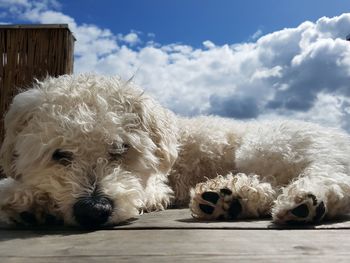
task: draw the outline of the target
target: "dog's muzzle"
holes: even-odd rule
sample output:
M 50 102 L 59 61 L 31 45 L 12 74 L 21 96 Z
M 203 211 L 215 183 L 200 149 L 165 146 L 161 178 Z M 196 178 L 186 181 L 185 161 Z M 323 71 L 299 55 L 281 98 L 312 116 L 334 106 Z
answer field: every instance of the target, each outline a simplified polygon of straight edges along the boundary
M 95 195 L 91 195 L 93 196 L 79 198 L 73 207 L 73 214 L 77 223 L 81 226 L 88 228 L 92 228 L 102 226 L 107 222 L 113 211 L 114 205 L 112 200 L 105 196 Z

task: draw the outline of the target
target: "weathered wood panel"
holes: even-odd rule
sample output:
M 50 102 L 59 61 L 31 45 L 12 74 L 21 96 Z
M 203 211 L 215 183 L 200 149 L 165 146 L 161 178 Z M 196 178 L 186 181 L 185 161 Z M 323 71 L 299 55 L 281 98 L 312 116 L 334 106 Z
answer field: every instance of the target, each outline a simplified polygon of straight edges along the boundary
M 39 80 L 48 76 L 58 76 L 64 74 L 71 74 L 73 71 L 73 61 L 74 43 L 75 39 L 69 30 L 67 25 L 4 25 L 0 27 L 0 120 L 0 142 L 2 142 L 3 135 L 3 116 L 7 109 L 14 95 L 18 93 L 19 89 L 24 89 L 31 85 L 35 78 Z
M 349 262 L 350 250 L 350 229 L 344 229 L 344 226 L 349 226 L 347 221 L 339 222 L 329 222 L 333 229 L 327 229 L 327 224 L 320 225 L 321 229 L 288 229 L 280 230 L 268 228 L 270 221 L 209 222 L 200 222 L 192 220 L 188 210 L 181 209 L 145 214 L 131 224 L 108 229 L 93 231 L 84 231 L 66 228 L 35 228 L 4 230 L 0 230 L 0 263 L 15 262 L 145 262 L 253 262 Z
M 13 231 L 1 231 L 0 256 L 0 262 L 126 262 L 225 262 L 229 260 L 233 262 L 251 262 L 255 261 L 272 262 L 349 262 L 350 250 L 349 231 L 333 230 L 308 230 L 304 231 L 296 230 L 212 230 L 158 230 L 153 229 L 149 230 L 124 230 L 85 232 L 51 232 Z
M 350 229 L 350 215 L 345 215 L 342 217 L 335 220 L 326 221 L 321 224 L 317 225 L 284 226 L 277 225 L 273 224 L 269 218 L 265 219 L 249 219 L 237 221 L 200 221 L 192 217 L 189 209 L 171 209 L 163 211 L 145 214 L 139 217 L 139 219 L 124 225 L 116 226 L 115 229 L 148 229 L 152 228 L 165 229 L 248 229 L 252 230 L 259 229 L 333 229 Z

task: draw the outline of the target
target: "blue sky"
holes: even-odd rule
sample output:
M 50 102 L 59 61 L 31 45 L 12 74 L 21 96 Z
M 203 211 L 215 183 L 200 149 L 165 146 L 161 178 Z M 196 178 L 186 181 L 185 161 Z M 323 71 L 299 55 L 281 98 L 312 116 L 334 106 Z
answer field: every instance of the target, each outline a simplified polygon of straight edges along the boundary
M 96 24 L 103 28 L 109 28 L 115 33 L 121 33 L 126 34 L 133 30 L 144 33 L 154 33 L 156 41 L 162 44 L 168 44 L 178 42 L 195 46 L 201 45 L 203 41 L 209 39 L 218 45 L 248 41 L 253 34 L 259 30 L 263 33 L 268 33 L 288 27 L 295 27 L 307 20 L 314 21 L 323 16 L 332 17 L 350 11 L 350 2 L 342 0 L 262 0 L 178 0 L 174 1 L 158 0 L 129 0 L 125 1 L 105 0 L 88 0 L 68 1 L 60 1 L 62 12 L 75 18 L 77 22 Z
M 212 114 L 245 120 L 252 119 L 271 119 L 282 118 L 307 120 L 350 131 L 350 42 L 345 39 L 350 32 L 350 2 L 338 0 L 327 1 L 323 0 L 264 1 L 192 0 L 179 0 L 173 1 L 157 0 L 137 1 L 87 0 L 63 1 L 55 0 L 0 0 L 0 23 L 66 23 L 76 37 L 74 73 L 87 72 L 94 72 L 107 75 L 118 75 L 125 79 L 131 78 L 148 93 L 155 97 L 166 107 L 181 115 L 191 116 Z

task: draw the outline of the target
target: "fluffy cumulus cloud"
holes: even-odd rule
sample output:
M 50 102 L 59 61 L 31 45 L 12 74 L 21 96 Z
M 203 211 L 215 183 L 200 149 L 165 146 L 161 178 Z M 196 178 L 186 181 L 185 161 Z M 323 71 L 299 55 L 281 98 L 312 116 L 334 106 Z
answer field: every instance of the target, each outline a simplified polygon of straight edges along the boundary
M 288 28 L 265 35 L 259 30 L 250 38 L 251 42 L 236 44 L 216 45 L 211 40 L 204 41 L 201 48 L 194 48 L 188 45 L 178 44 L 161 45 L 155 42 L 156 37 L 152 33 L 132 31 L 124 36 L 92 24 L 78 24 L 74 19 L 60 12 L 60 4 L 53 0 L 40 1 L 18 0 L 0 0 L 1 16 L 3 20 L 9 16 L 36 23 L 68 23 L 76 38 L 75 72 L 95 72 L 112 75 L 117 74 L 126 79 L 134 77 L 135 82 L 159 99 L 163 104 L 178 113 L 185 115 L 212 114 L 243 119 L 260 118 L 297 118 L 322 123 L 329 126 L 340 127 L 350 131 L 350 42 L 345 39 L 350 32 L 350 13 L 331 18 L 324 17 L 315 22 L 305 22 L 294 28 Z

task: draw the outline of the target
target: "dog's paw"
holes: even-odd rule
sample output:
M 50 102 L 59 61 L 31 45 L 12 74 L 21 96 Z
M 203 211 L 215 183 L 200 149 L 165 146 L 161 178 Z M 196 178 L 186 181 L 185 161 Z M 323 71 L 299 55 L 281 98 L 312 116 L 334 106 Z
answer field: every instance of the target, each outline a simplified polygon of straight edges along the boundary
M 201 194 L 194 197 L 192 201 L 192 210 L 196 210 L 196 217 L 204 219 L 208 219 L 229 220 L 236 219 L 241 213 L 243 208 L 239 196 L 235 196 L 231 190 L 227 188 L 221 188 L 218 192 L 210 191 L 206 191 Z
M 21 219 L 17 222 L 20 224 L 31 225 L 36 225 L 38 224 L 38 220 L 35 214 L 30 212 L 24 211 L 19 214 L 19 219 Z
M 23 226 L 32 226 L 43 225 L 54 226 L 63 225 L 63 220 L 59 217 L 55 216 L 51 214 L 34 212 L 32 211 L 21 211 L 23 212 L 15 213 L 11 213 L 8 217 L 7 223 Z
M 8 209 L 4 210 L 1 210 L 0 216 L 1 220 L 1 222 L 10 225 L 25 225 L 30 226 L 37 225 L 38 221 L 37 216 L 33 213 L 25 211 L 19 212 Z
M 320 200 L 318 200 L 314 194 L 309 193 L 301 197 L 296 198 L 295 204 L 291 206 L 289 205 L 284 206 L 283 202 L 279 204 L 273 208 L 273 219 L 275 223 L 280 224 L 316 224 L 323 220 L 327 212 L 327 209 L 324 202 Z
M 218 176 L 205 182 L 197 184 L 191 191 L 191 198 L 190 207 L 193 217 L 200 219 L 211 220 L 219 219 L 220 220 L 228 220 L 246 218 L 253 218 L 264 217 L 270 215 L 271 207 L 275 198 L 275 192 L 270 184 L 260 182 L 259 177 L 253 174 L 249 175 L 238 173 L 237 175 L 229 174 L 225 176 Z

